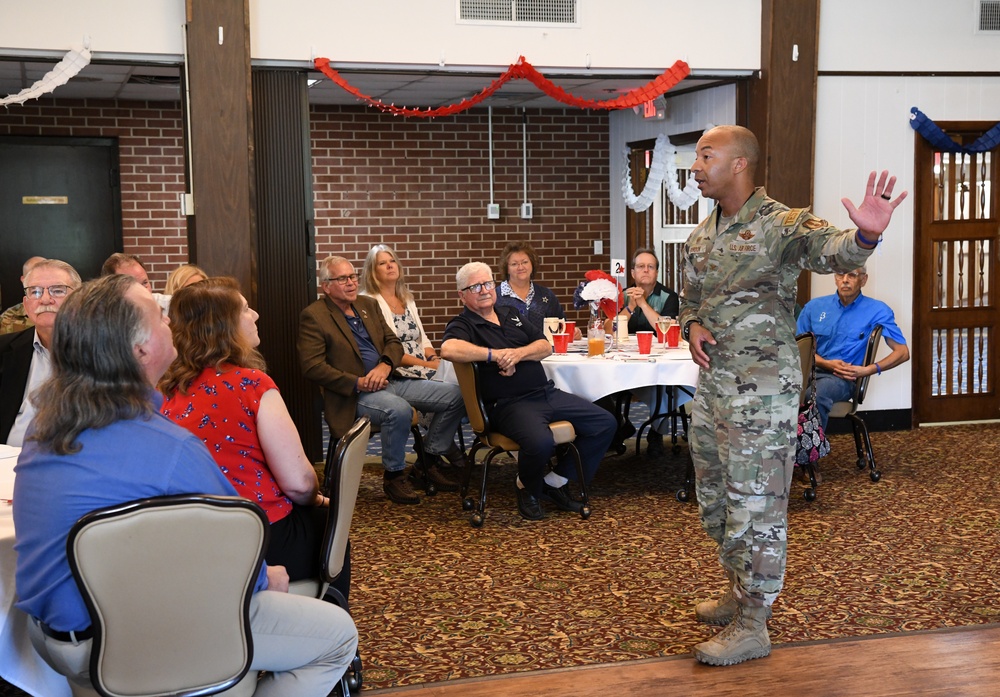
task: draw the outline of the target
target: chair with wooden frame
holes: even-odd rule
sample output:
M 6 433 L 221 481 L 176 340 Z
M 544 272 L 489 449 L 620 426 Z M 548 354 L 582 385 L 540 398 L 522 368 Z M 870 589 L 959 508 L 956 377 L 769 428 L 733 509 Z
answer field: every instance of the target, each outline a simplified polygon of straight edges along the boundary
M 330 498 L 323 538 L 320 548 L 320 574 L 317 578 L 303 579 L 289 583 L 289 593 L 322 599 L 329 593 L 340 607 L 350 612 L 348 600 L 336 587 L 331 585 L 342 573 L 348 548 L 349 535 L 358 494 L 371 427 L 369 417 L 363 416 L 356 420 L 351 427 L 329 450 L 324 473 L 323 490 Z M 351 667 L 341 679 L 341 696 L 345 697 L 360 690 L 362 685 L 362 662 L 359 651 L 352 662 Z
M 257 505 L 240 497 L 193 494 L 142 499 L 100 509 L 81 517 L 68 534 L 67 551 L 69 565 L 91 617 L 94 636 L 90 658 L 90 686 L 71 682 L 73 695 L 101 695 L 105 697 L 169 695 L 179 696 L 211 694 L 252 695 L 256 687 L 257 672 L 249 670 L 254 655 L 248 611 L 270 533 L 267 517 Z
M 502 452 L 515 453 L 520 449 L 518 443 L 493 429 L 480 394 L 479 383 L 479 366 L 475 363 L 462 363 L 454 362 L 453 366 L 463 396 L 470 425 L 476 437 L 468 456 L 469 466 L 466 470 L 461 490 L 464 509 L 470 511 L 470 524 L 474 527 L 481 527 L 485 520 L 486 496 L 489 468 L 495 456 Z M 549 424 L 556 444 L 557 453 L 564 452 L 574 457 L 582 501 L 581 518 L 586 520 L 591 513 L 581 459 L 574 443 L 576 435 L 573 425 L 567 421 L 557 421 Z M 481 449 L 488 449 L 482 465 L 482 476 L 478 504 L 468 493 L 476 455 Z
M 873 484 L 881 479 L 881 473 L 877 467 L 868 429 L 864 421 L 858 413 L 858 408 L 863 402 L 866 395 L 870 376 L 866 375 L 856 379 L 854 390 L 851 400 L 834 403 L 829 413 L 830 418 L 850 418 L 857 454 L 857 466 L 859 470 L 863 470 L 867 467 L 869 471 L 869 476 Z M 875 362 L 883 330 L 882 325 L 876 325 L 869 336 L 864 357 L 863 366 L 869 366 Z

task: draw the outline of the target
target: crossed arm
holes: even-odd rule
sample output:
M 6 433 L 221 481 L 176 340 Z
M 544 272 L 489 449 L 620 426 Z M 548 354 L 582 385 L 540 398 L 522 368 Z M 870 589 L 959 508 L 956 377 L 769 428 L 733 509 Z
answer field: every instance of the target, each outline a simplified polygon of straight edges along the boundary
M 881 371 L 886 371 L 909 360 L 909 351 L 906 344 L 901 344 L 889 338 L 884 338 L 891 351 L 887 356 L 867 366 L 854 365 L 838 359 L 828 360 L 816 353 L 816 367 L 831 372 L 836 376 L 845 380 L 852 381 L 862 376 L 875 374 Z

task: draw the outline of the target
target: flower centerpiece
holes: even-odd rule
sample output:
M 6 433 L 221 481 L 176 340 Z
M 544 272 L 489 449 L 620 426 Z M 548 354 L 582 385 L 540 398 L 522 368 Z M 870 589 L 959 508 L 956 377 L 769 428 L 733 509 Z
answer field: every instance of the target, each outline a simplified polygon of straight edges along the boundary
M 600 314 L 602 309 L 608 319 L 613 319 L 622 305 L 623 297 L 618 283 L 614 277 L 602 271 L 593 270 L 585 273 L 586 282 L 581 282 L 574 294 L 574 307 L 579 309 L 589 305 L 591 310 L 591 318 L 587 328 L 595 325 L 602 326 Z

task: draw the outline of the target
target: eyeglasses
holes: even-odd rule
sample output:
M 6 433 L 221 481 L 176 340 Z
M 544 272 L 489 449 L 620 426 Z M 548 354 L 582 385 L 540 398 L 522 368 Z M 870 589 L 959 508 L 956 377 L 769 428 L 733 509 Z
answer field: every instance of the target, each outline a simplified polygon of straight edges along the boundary
M 357 283 L 359 278 L 357 274 L 350 274 L 324 280 L 324 283 L 330 282 L 334 282 L 342 286 L 344 286 L 350 283 Z
M 639 264 L 634 266 L 633 265 L 633 269 L 640 271 L 657 271 L 657 266 L 653 264 Z
M 46 291 L 52 299 L 60 299 L 65 297 L 72 291 L 72 287 L 68 285 L 58 284 L 46 287 L 42 286 L 32 286 L 24 288 L 25 296 L 38 300 L 42 298 Z
M 484 290 L 488 292 L 493 290 L 497 283 L 493 280 L 489 281 L 473 284 L 461 289 L 461 292 L 465 292 L 470 291 L 478 294 Z

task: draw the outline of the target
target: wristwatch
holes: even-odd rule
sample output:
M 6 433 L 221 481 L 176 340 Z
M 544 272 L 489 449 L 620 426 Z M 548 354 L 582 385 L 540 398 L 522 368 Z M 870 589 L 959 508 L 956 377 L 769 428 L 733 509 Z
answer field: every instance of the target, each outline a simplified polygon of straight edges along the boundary
M 704 326 L 701 320 L 697 318 L 689 320 L 684 324 L 682 331 L 682 338 L 686 341 L 690 341 L 690 328 L 693 323 L 697 323 L 700 325 Z
M 390 358 L 384 355 L 381 355 L 378 362 L 386 364 L 392 371 L 393 367 L 393 366 L 392 362 Z

